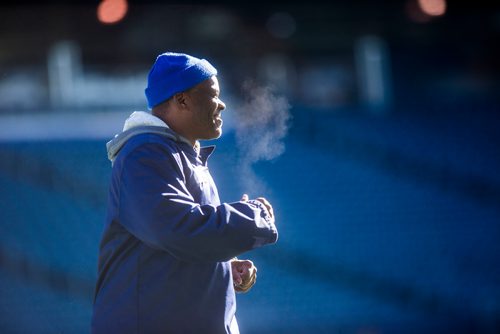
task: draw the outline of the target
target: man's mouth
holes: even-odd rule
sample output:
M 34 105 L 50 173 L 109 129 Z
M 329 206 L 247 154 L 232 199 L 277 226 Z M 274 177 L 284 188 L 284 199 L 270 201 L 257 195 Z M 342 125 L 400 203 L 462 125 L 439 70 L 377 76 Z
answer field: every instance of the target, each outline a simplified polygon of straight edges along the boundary
M 217 127 L 218 127 L 222 126 L 223 122 L 222 118 L 221 117 L 220 113 L 214 115 L 214 121 Z

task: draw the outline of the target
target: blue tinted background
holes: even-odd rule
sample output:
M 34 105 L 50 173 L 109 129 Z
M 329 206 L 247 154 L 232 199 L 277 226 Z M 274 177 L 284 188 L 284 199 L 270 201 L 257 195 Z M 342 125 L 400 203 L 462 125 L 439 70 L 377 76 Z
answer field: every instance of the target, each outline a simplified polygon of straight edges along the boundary
M 240 256 L 253 260 L 259 269 L 258 282 L 248 294 L 238 295 L 238 317 L 242 333 L 499 333 L 500 327 L 500 119 L 497 49 L 493 46 L 500 29 L 498 8 L 450 8 L 449 16 L 428 24 L 406 23 L 403 6 L 388 6 L 386 17 L 366 4 L 360 7 L 347 5 L 314 11 L 274 6 L 257 11 L 229 6 L 245 32 L 264 25 L 271 12 L 287 10 L 296 18 L 297 30 L 293 37 L 255 48 L 289 53 L 297 66 L 317 63 L 327 56 L 337 59 L 337 68 L 350 70 L 351 42 L 357 28 L 383 36 L 390 46 L 394 100 L 381 112 L 359 102 L 351 82 L 345 79 L 343 98 L 326 99 L 319 106 L 305 93 L 311 81 L 304 80 L 289 96 L 292 117 L 282 156 L 253 164 L 254 173 L 267 187 L 266 197 L 273 203 L 280 235 L 278 243 Z M 88 333 L 101 229 L 104 219 L 110 166 L 105 149 L 106 138 L 64 138 L 8 139 L 0 143 L 0 331 L 7 333 Z M 110 42 L 109 36 L 121 36 L 123 49 L 136 38 L 148 36 L 149 26 L 132 29 L 132 21 L 140 22 L 137 12 L 155 22 L 146 9 L 133 2 L 127 23 L 107 29 L 102 39 L 88 40 L 99 28 L 69 32 L 84 46 L 84 64 L 105 63 L 113 58 L 131 67 L 149 63 L 135 50 L 128 56 L 110 58 L 106 47 L 101 59 L 97 44 Z M 242 186 L 234 131 L 230 127 L 219 140 L 208 143 L 218 145 L 209 165 L 223 201 L 236 201 L 246 189 Z M 212 54 L 221 69 L 221 83 L 235 95 L 239 68 L 227 52 L 260 52 L 237 49 L 232 38 L 224 55 L 212 47 L 165 37 L 164 45 Z M 20 117 L 38 114 L 107 111 L 109 107 L 76 106 L 62 110 L 43 103 L 16 109 L 4 95 L 1 115 Z M 1 36 L 7 44 L 21 28 L 5 29 Z M 6 57 L 0 65 L 5 78 L 15 62 Z M 339 46 L 334 50 L 325 48 L 326 32 L 331 31 L 329 43 Z M 85 22 L 84 7 L 72 17 Z M 143 51 L 150 59 L 156 48 Z M 120 106 L 127 113 L 137 106 Z M 19 61 L 29 67 L 28 61 L 20 55 Z M 348 36 L 335 38 L 343 30 Z M 333 71 L 329 78 L 343 75 Z M 51 34 L 61 38 L 59 29 Z M 475 26 L 467 33 L 466 25 Z M 13 5 L 5 10 L 19 10 Z

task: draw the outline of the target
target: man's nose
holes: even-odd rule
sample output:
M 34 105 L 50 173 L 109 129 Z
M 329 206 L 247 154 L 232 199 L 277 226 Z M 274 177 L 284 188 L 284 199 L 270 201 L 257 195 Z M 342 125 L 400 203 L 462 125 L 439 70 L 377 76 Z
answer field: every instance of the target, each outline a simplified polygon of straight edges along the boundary
M 219 98 L 219 109 L 222 110 L 226 109 L 226 107 L 225 103 L 221 100 Z

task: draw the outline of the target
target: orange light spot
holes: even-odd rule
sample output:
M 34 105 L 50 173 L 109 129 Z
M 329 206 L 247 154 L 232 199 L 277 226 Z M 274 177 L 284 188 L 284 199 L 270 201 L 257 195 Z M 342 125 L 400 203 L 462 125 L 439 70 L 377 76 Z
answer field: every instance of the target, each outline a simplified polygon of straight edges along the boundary
M 99 5 L 97 11 L 97 15 L 98 19 L 101 23 L 108 24 L 113 24 L 118 22 L 122 20 L 125 16 L 128 10 L 128 4 L 126 0 L 103 0 Z
M 420 8 L 422 12 L 430 16 L 439 16 L 443 15 L 446 11 L 446 1 L 444 0 L 418 0 L 418 3 Z

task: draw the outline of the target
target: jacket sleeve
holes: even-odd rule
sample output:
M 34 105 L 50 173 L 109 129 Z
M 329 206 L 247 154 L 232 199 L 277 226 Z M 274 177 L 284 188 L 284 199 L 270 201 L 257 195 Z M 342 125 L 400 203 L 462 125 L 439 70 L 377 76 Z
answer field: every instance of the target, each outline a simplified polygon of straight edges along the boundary
M 217 206 L 196 204 L 186 185 L 180 161 L 164 146 L 150 143 L 136 148 L 126 156 L 120 169 L 119 180 L 118 220 L 130 233 L 151 247 L 164 250 L 185 261 L 226 261 L 244 252 L 276 241 L 278 236 L 274 221 L 267 214 L 267 210 L 257 201 L 226 203 Z

